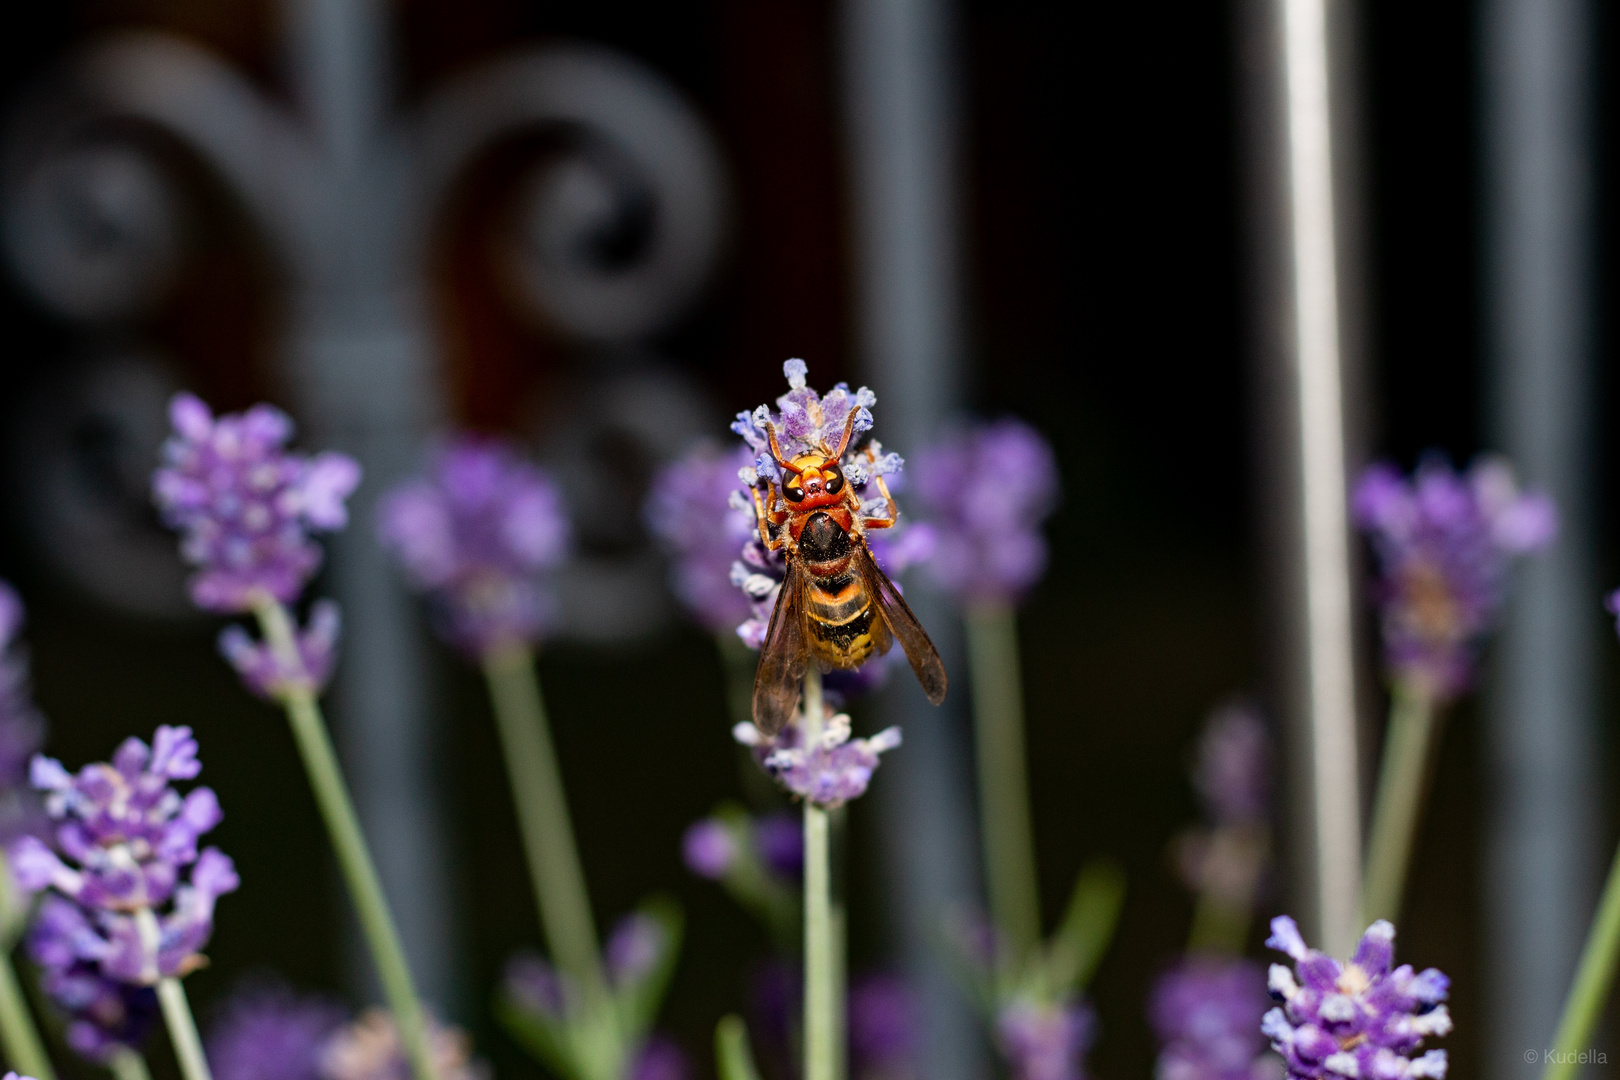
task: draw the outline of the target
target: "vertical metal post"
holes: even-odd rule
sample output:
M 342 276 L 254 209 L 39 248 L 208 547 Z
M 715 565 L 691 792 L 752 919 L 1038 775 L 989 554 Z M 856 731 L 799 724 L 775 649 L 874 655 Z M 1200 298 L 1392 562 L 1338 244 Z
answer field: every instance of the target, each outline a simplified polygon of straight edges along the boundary
M 1361 856 L 1351 553 L 1347 515 L 1347 428 L 1343 265 L 1336 129 L 1334 19 L 1327 0 L 1263 0 L 1248 6 L 1242 51 L 1249 82 L 1257 219 L 1256 280 L 1262 312 L 1259 345 L 1263 412 L 1269 440 L 1266 497 L 1276 573 L 1276 637 L 1286 688 L 1284 707 L 1290 729 L 1297 906 L 1327 950 L 1345 956 L 1355 943 Z
M 410 600 L 374 540 L 374 508 L 379 495 L 412 469 L 437 410 L 432 359 L 420 293 L 420 253 L 410 249 L 411 176 L 384 116 L 389 100 L 387 11 L 374 0 L 289 0 L 289 67 L 327 168 L 314 233 L 321 238 L 291 281 L 289 363 L 316 438 L 359 458 L 366 479 L 353 504 L 353 524 L 332 543 L 332 587 L 345 612 L 344 648 L 334 693 L 337 740 L 418 985 L 424 997 L 441 1008 L 455 1008 L 456 931 L 448 884 L 445 829 L 439 794 L 426 650 Z M 356 985 L 374 988 L 369 961 L 356 944 L 350 959 Z
M 1599 818 L 1594 658 L 1605 633 L 1594 566 L 1592 526 L 1594 253 L 1597 223 L 1593 208 L 1594 6 L 1585 0 L 1488 0 L 1483 4 L 1482 83 L 1486 257 L 1483 287 L 1490 409 L 1488 430 L 1528 483 L 1550 492 L 1562 513 L 1562 532 L 1550 553 L 1523 566 L 1497 653 L 1494 686 L 1486 708 L 1488 782 L 1486 854 L 1487 1070 L 1492 1077 L 1530 1077 L 1539 1071 L 1525 1051 L 1547 1049 L 1594 903 Z
M 879 402 L 880 430 L 885 442 L 904 453 L 938 435 L 944 419 L 961 404 L 963 338 L 959 265 L 961 219 L 953 5 L 946 0 L 842 0 L 841 15 L 843 93 L 852 180 L 860 352 Z M 885 702 L 904 723 L 906 746 L 887 764 L 878 787 L 901 958 L 922 998 L 923 1074 L 939 1080 L 965 1080 L 987 1074 L 972 1011 L 937 957 L 935 941 L 950 907 L 976 902 L 969 771 L 956 614 L 947 602 L 918 583 L 909 594 L 952 671 L 956 687 L 943 709 L 930 708 L 908 678 L 887 693 Z

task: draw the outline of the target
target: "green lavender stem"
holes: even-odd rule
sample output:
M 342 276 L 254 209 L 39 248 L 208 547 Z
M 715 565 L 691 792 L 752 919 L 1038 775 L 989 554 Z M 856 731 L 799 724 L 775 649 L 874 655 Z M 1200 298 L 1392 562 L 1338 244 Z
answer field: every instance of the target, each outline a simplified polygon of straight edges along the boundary
M 1024 738 L 1024 716 L 1015 612 L 1004 603 L 977 603 L 968 608 L 965 619 L 975 729 L 986 880 L 992 919 L 1008 944 L 1012 964 L 1020 965 L 1040 943 L 1040 917 Z
M 720 1080 L 759 1080 L 759 1074 L 749 1047 L 746 1027 L 742 1019 L 735 1015 L 727 1015 L 718 1023 L 715 1036 L 717 1067 Z
M 1364 870 L 1361 916 L 1363 926 L 1377 919 L 1397 919 L 1429 776 L 1437 714 L 1431 696 L 1409 687 L 1396 686 L 1392 694 L 1390 715 L 1380 770 Z
M 168 976 L 157 979 L 156 988 L 161 1010 L 184 1080 L 212 1080 L 196 1024 L 183 987 L 178 978 Z M 144 947 L 150 956 L 157 957 L 161 936 L 157 920 L 150 908 L 141 908 L 135 914 L 136 926 Z
M 494 649 L 483 661 L 541 921 L 554 962 L 578 983 L 590 1001 L 606 1001 L 607 987 L 585 881 L 575 843 L 556 755 L 550 734 L 532 653 L 524 646 Z
M 847 845 L 847 805 L 828 810 L 829 827 L 830 901 L 833 970 L 831 982 L 831 1013 L 833 1029 L 833 1058 L 836 1080 L 846 1080 L 848 1060 L 847 989 L 848 950 L 847 917 L 843 876 Z
M 7 1061 L 17 1072 L 43 1080 L 55 1080 L 55 1075 L 29 1010 L 12 962 L 11 956 L 8 950 L 0 958 L 0 1038 L 3 1042 Z
M 804 1025 L 805 1080 L 836 1080 L 836 945 L 831 900 L 830 834 L 828 811 L 806 800 L 804 808 L 805 866 L 805 972 Z M 811 747 L 822 739 L 824 721 L 820 673 L 813 666 L 807 671 L 803 686 L 804 727 L 802 734 L 804 747 Z
M 1620 954 L 1620 851 L 1617 850 L 1573 980 L 1551 1048 L 1558 1051 L 1577 1051 L 1586 1048 L 1611 991 Z M 1579 1066 L 1577 1053 L 1559 1053 L 1543 1069 L 1542 1080 L 1571 1080 Z
M 330 840 L 353 903 L 415 1080 L 440 1080 L 430 1049 L 425 1014 L 392 916 L 318 704 L 311 689 L 293 687 L 280 695 L 319 809 L 326 824 Z M 292 672 L 301 668 L 290 619 L 282 605 L 268 599 L 254 608 L 264 637 L 280 664 Z
M 20 1073 L 42 1080 L 55 1080 L 55 1074 L 28 1006 L 12 960 L 12 950 L 25 927 L 28 911 L 27 898 L 16 890 L 6 855 L 0 851 L 0 1041 L 3 1045 L 7 1062 Z
M 134 1050 L 125 1047 L 115 1051 L 107 1064 L 116 1080 L 151 1080 L 150 1074 L 144 1061 Z

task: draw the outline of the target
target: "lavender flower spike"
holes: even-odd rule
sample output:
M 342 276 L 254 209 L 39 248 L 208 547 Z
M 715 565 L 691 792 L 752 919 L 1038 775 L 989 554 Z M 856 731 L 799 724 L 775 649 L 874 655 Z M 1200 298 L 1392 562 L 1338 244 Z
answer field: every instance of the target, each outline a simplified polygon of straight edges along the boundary
M 190 581 L 191 599 L 203 609 L 225 613 L 245 613 L 268 597 L 285 604 L 296 599 L 321 563 L 321 552 L 310 534 L 342 528 L 348 522 L 345 501 L 360 482 L 360 466 L 346 455 L 328 452 L 310 458 L 285 450 L 294 428 L 287 415 L 268 405 L 257 405 L 243 413 L 216 417 L 199 398 L 182 392 L 169 405 L 174 433 L 163 447 L 163 464 L 153 476 L 153 497 L 166 523 L 182 533 L 182 556 L 199 570 Z
M 50 888 L 78 903 L 83 921 L 71 934 L 77 959 L 94 964 L 103 976 L 132 985 L 154 985 L 160 978 L 183 975 L 207 962 L 198 953 L 211 935 L 216 898 L 235 890 L 239 882 L 230 858 L 212 847 L 199 852 L 197 841 L 223 819 L 214 791 L 198 786 L 182 798 L 172 782 L 194 778 L 201 768 L 189 727 L 158 727 L 151 746 L 134 737 L 124 741 L 110 763 L 92 763 L 74 776 L 55 760 L 37 754 L 31 768 L 33 785 L 45 793 L 56 851 L 34 836 L 23 836 L 12 845 L 10 855 L 19 884 L 31 890 Z M 137 923 L 147 911 L 155 915 L 159 932 L 156 942 L 145 940 Z
M 216 1080 L 321 1080 L 320 1066 L 323 1047 L 346 1020 L 343 1007 L 322 998 L 299 995 L 278 985 L 260 985 L 243 988 L 228 1000 L 207 1038 L 207 1054 Z
M 568 552 L 569 528 L 557 487 L 546 473 L 522 459 L 513 447 L 496 439 L 463 436 L 433 455 L 425 475 L 397 487 L 385 497 L 380 509 L 379 541 L 396 556 L 413 585 L 430 596 L 440 634 L 471 655 L 483 655 L 501 646 L 533 644 L 542 638 L 554 619 L 554 607 L 544 575 L 558 567 Z
M 284 661 L 270 644 L 254 640 L 243 627 L 232 625 L 222 629 L 218 644 L 220 652 L 235 669 L 248 689 L 258 697 L 283 701 L 289 694 L 300 693 L 318 696 L 330 681 L 336 664 L 341 617 L 338 605 L 327 598 L 311 604 L 308 626 L 294 634 L 297 661 Z
M 1095 1035 L 1095 1016 L 1087 1006 L 1070 1003 L 1046 1003 L 1020 998 L 1002 1006 L 996 1017 L 997 1045 L 1015 1080 L 1084 1080 L 1084 1056 Z
M 1458 474 L 1439 457 L 1425 458 L 1409 481 L 1388 464 L 1373 465 L 1363 475 L 1352 498 L 1355 521 L 1370 536 L 1381 571 L 1375 594 L 1380 610 L 1385 662 L 1391 677 L 1443 703 L 1471 686 L 1477 649 L 1492 626 L 1503 599 L 1508 568 L 1513 557 L 1544 548 L 1557 533 L 1557 514 L 1552 501 L 1544 495 L 1520 493 L 1507 464 L 1495 459 L 1478 460 L 1465 474 Z
M 326 1040 L 320 1052 L 318 1074 L 321 1080 L 404 1080 L 410 1072 L 393 1019 L 385 1009 L 371 1008 L 351 1024 L 341 1028 Z M 427 1035 L 440 1080 L 488 1080 L 489 1072 L 484 1063 L 472 1057 L 470 1039 L 464 1030 L 430 1021 Z
M 881 754 L 902 744 L 900 728 L 890 727 L 869 738 L 851 739 L 851 722 L 847 713 L 829 716 L 818 744 L 808 748 L 801 746 L 799 720 L 789 724 L 775 739 L 766 736 L 750 723 L 738 723 L 732 731 L 737 742 L 753 749 L 765 769 L 787 790 L 813 804 L 828 809 L 864 795 Z
M 1014 419 L 1003 419 L 917 453 L 914 465 L 915 490 L 925 515 L 936 530 L 938 541 L 929 572 L 948 590 L 972 601 L 1013 604 L 1040 578 L 1047 562 L 1047 548 L 1040 526 L 1056 505 L 1060 491 L 1056 458 L 1048 442 L 1033 427 Z
M 40 988 L 65 1019 L 64 1035 L 69 1047 L 82 1057 L 106 1065 L 119 1051 L 140 1046 L 159 1016 L 156 992 L 150 987 L 133 985 L 104 976 L 95 962 L 80 957 L 84 935 L 93 932 L 81 907 L 61 896 L 47 895 L 41 903 L 27 941 L 28 953 L 40 970 Z
M 746 447 L 736 447 L 727 453 L 705 444 L 662 470 L 653 481 L 644 514 L 648 530 L 659 539 L 671 558 L 671 587 L 692 616 L 713 633 L 729 632 L 750 615 L 750 597 L 738 591 L 730 570 L 747 543 L 758 540 L 754 509 L 738 471 L 751 465 L 754 455 Z
M 1282 1080 L 1282 1061 L 1268 1053 L 1259 1025 L 1269 1003 L 1264 971 L 1251 961 L 1193 955 L 1160 978 L 1153 989 L 1148 1015 L 1162 1046 L 1155 1071 L 1156 1080 Z
M 1444 1079 L 1448 1067 L 1444 1050 L 1430 1050 L 1414 1058 L 1426 1038 L 1448 1034 L 1453 1026 L 1445 1002 L 1450 980 L 1434 968 L 1415 973 L 1409 964 L 1392 969 L 1394 927 L 1382 919 L 1367 929 L 1350 961 L 1345 964 L 1307 947 L 1294 921 L 1285 915 L 1273 919 L 1267 946 L 1289 954 L 1296 966 L 1272 965 L 1268 981 L 1271 996 L 1281 1004 L 1266 1014 L 1260 1028 L 1284 1059 L 1290 1080 L 1365 1080 Z

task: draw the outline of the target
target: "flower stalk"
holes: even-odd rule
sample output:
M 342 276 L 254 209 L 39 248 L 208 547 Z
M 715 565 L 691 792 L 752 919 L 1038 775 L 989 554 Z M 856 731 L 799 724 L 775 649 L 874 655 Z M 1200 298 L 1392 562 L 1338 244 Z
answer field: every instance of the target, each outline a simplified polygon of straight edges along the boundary
M 489 649 L 482 661 L 509 776 L 541 922 L 555 964 L 577 982 L 589 1002 L 606 1002 L 608 991 L 583 872 L 574 840 L 560 772 L 530 648 L 520 644 Z
M 396 1024 L 415 1080 L 439 1080 L 428 1039 L 425 1013 L 418 996 L 401 941 L 313 689 L 307 684 L 287 683 L 279 693 L 314 794 Z M 264 595 L 253 606 L 264 639 L 281 665 L 288 671 L 300 670 L 302 664 L 288 611 L 275 599 Z
M 1552 1046 L 1557 1049 L 1576 1048 L 1587 1046 L 1612 989 L 1620 953 L 1620 851 L 1617 851 L 1582 952 L 1574 980 L 1563 1008 Z M 1542 1074 L 1542 1080 L 1571 1080 L 1579 1065 L 1579 1055 L 1574 1053 L 1552 1054 Z
M 0 1041 L 3 1041 L 6 1059 L 21 1072 L 38 1080 L 56 1080 L 54 1072 L 29 1009 L 12 961 L 10 951 L 6 950 L 0 960 Z
M 1395 683 L 1364 865 L 1361 920 L 1364 925 L 1380 919 L 1392 921 L 1398 916 L 1422 808 L 1430 778 L 1440 715 L 1433 696 L 1407 681 Z
M 107 1067 L 116 1080 L 151 1080 L 150 1072 L 141 1056 L 132 1049 L 123 1048 L 113 1053 L 107 1063 Z
M 836 1080 L 836 1016 L 838 995 L 835 986 L 838 968 L 831 898 L 831 872 L 829 811 L 807 799 L 804 806 L 805 868 L 804 878 L 805 948 L 804 1036 L 806 1080 Z M 811 748 L 823 739 L 824 718 L 820 672 L 812 665 L 806 672 L 803 687 L 803 745 Z
M 1024 718 L 1015 612 L 1009 603 L 983 599 L 966 607 L 965 618 L 978 765 L 986 880 L 992 920 L 1008 946 L 1008 963 L 1015 969 L 1035 950 L 1041 938 L 1038 887 L 1032 830 L 1024 732 Z
M 157 979 L 156 990 L 167 1030 L 185 1080 L 213 1080 L 193 1014 L 182 984 L 176 976 L 165 976 Z M 143 907 L 135 913 L 136 926 L 146 952 L 154 958 L 158 956 L 161 942 L 161 932 L 156 918 L 151 909 Z

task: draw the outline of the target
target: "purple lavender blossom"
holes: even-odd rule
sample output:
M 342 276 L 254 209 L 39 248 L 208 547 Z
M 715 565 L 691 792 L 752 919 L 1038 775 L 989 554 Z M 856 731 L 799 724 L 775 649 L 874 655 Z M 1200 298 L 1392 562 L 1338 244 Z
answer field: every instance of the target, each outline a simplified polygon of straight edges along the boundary
M 319 1080 L 411 1080 L 412 1071 L 399 1043 L 397 1031 L 391 1015 L 383 1008 L 371 1008 L 357 1019 L 331 1034 L 320 1049 L 318 1060 Z M 485 1064 L 472 1056 L 471 1042 L 466 1032 L 459 1028 L 442 1024 L 428 1017 L 429 1051 L 434 1060 L 439 1080 L 488 1080 L 489 1071 Z
M 508 443 L 484 437 L 462 436 L 433 456 L 426 475 L 394 488 L 380 506 L 379 540 L 400 562 L 413 586 L 429 594 L 440 633 L 454 645 L 475 656 L 503 647 L 534 644 L 550 629 L 556 610 L 544 577 L 559 566 L 568 552 L 570 530 L 557 487 L 545 472 L 526 461 Z
M 1040 525 L 1058 504 L 1059 480 L 1055 456 L 1048 442 L 1030 426 L 1012 418 L 977 428 L 919 453 L 915 463 L 915 489 L 927 518 L 937 531 L 936 546 L 929 570 L 944 588 L 971 601 L 1014 603 L 1041 577 L 1047 563 L 1047 548 Z
M 1096 1024 L 1093 1012 L 1085 1004 L 1039 1002 L 1028 999 L 1017 999 L 1003 1006 L 998 1012 L 996 1026 L 997 1046 L 1016 1080 L 1084 1080 L 1084 1057 L 1094 1038 Z
M 656 918 L 644 912 L 633 912 L 620 920 L 610 935 L 602 952 L 609 981 L 615 989 L 620 989 L 640 983 L 659 967 L 669 952 L 672 944 L 671 936 L 665 925 Z
M 1616 616 L 1617 621 L 1616 625 L 1617 635 L 1620 635 L 1620 590 L 1616 590 L 1608 595 L 1605 599 L 1605 609 L 1612 615 Z
M 1242 705 L 1230 705 L 1217 710 L 1207 721 L 1200 741 L 1193 779 L 1208 815 L 1217 826 L 1262 823 L 1267 820 L 1270 801 L 1270 740 L 1265 723 L 1253 709 Z
M 244 987 L 225 1003 L 207 1038 L 207 1055 L 216 1080 L 321 1080 L 320 1057 L 324 1044 L 347 1020 L 344 1008 L 324 998 L 299 995 L 277 984 Z
M 1260 1028 L 1285 1061 L 1290 1080 L 1318 1080 L 1322 1078 L 1401 1080 L 1416 1078 L 1443 1079 L 1448 1068 L 1445 1050 L 1430 1050 L 1412 1059 L 1427 1037 L 1448 1034 L 1453 1026 L 1445 1002 L 1450 980 L 1433 967 L 1415 975 L 1410 964 L 1391 969 L 1395 928 L 1383 919 L 1369 927 L 1348 964 L 1307 947 L 1294 921 L 1285 915 L 1273 919 L 1267 946 L 1284 952 L 1296 962 L 1293 970 L 1277 963 L 1271 966 L 1268 982 L 1272 997 L 1282 1004 L 1265 1014 Z
M 241 626 L 231 625 L 221 631 L 218 649 L 237 671 L 249 691 L 262 698 L 278 700 L 293 692 L 320 693 L 330 681 L 336 662 L 341 619 L 339 606 L 328 598 L 311 604 L 309 624 L 294 635 L 299 658 L 296 664 L 281 662 L 267 643 L 256 641 Z
M 768 772 L 788 791 L 817 805 L 831 808 L 863 795 L 879 762 L 879 755 L 902 744 L 900 728 L 890 727 L 869 738 L 851 739 L 850 717 L 840 713 L 828 718 L 819 744 L 807 749 L 800 744 L 800 730 L 796 719 L 774 738 L 763 735 L 752 723 L 737 723 L 732 732 L 738 743 L 750 747 Z
M 293 433 L 293 422 L 277 408 L 260 404 L 243 413 L 214 417 L 206 404 L 192 394 L 180 393 L 169 404 L 174 433 L 163 447 L 163 465 L 153 476 L 153 497 L 166 523 L 182 533 L 182 557 L 200 570 L 190 581 L 191 599 L 203 609 L 225 613 L 245 613 L 267 597 L 286 604 L 296 599 L 321 563 L 321 549 L 310 539 L 311 533 L 341 529 L 347 522 L 346 499 L 360 483 L 360 466 L 346 455 L 328 452 L 310 458 L 284 450 Z
M 202 768 L 189 727 L 158 727 L 151 746 L 134 737 L 124 741 L 110 763 L 92 763 L 75 776 L 54 759 L 36 754 L 31 766 L 31 782 L 44 793 L 56 851 L 37 838 L 25 835 L 11 846 L 10 857 L 19 885 L 34 891 L 50 888 L 75 901 L 78 921 L 69 935 L 78 959 L 95 964 L 104 976 L 134 985 L 151 985 L 163 976 L 182 976 L 207 962 L 198 953 L 211 935 L 215 902 L 240 884 L 230 859 L 214 847 L 198 852 L 198 840 L 223 819 L 217 798 L 209 787 L 197 787 L 182 798 L 171 782 L 194 778 Z M 154 912 L 160 933 L 155 950 L 143 942 L 135 917 L 145 909 Z
M 752 845 L 756 854 L 764 866 L 774 877 L 795 883 L 803 876 L 804 838 L 802 824 L 795 815 L 785 812 L 777 812 L 755 818 L 752 824 Z
M 676 594 L 696 620 L 715 634 L 730 632 L 751 614 L 750 598 L 740 593 L 732 580 L 731 567 L 747 543 L 757 539 L 756 514 L 738 473 L 753 462 L 753 453 L 740 446 L 726 452 L 705 444 L 662 470 L 651 484 L 645 515 L 648 528 L 662 543 L 671 557 L 671 584 Z
M 27 658 L 19 639 L 25 616 L 22 600 L 8 584 L 0 581 L 0 792 L 9 792 L 19 787 L 26 778 L 28 761 L 38 749 L 43 737 L 43 721 L 32 701 Z
M 627 1080 L 690 1080 L 692 1070 L 686 1056 L 672 1040 L 660 1035 L 654 1035 L 643 1044 L 629 1072 Z
M 872 974 L 856 980 L 850 987 L 848 1002 L 848 1032 L 851 1072 L 855 1080 L 912 1080 L 919 1075 L 918 1060 L 919 1042 L 914 999 L 904 980 L 892 975 Z
M 1159 978 L 1152 992 L 1148 1015 L 1161 1045 L 1155 1080 L 1281 1080 L 1282 1063 L 1268 1052 L 1259 1025 L 1269 1005 L 1265 974 L 1257 964 L 1243 959 L 1193 955 Z
M 737 844 L 730 827 L 724 821 L 711 817 L 699 820 L 689 827 L 683 837 L 683 856 L 688 869 L 699 876 L 712 880 L 720 880 L 730 871 L 738 855 Z
M 506 992 L 516 1004 L 525 1010 L 553 1021 L 560 1021 L 566 1018 L 574 1004 L 573 990 L 560 973 L 538 954 L 526 951 L 517 954 L 508 960 L 504 972 L 503 985 Z
M 1424 458 L 1410 481 L 1388 464 L 1373 465 L 1363 475 L 1351 500 L 1356 523 L 1369 535 L 1382 572 L 1374 593 L 1379 605 L 1386 666 L 1392 679 L 1444 702 L 1466 691 L 1473 681 L 1476 654 L 1502 603 L 1511 558 L 1546 547 L 1557 533 L 1555 505 L 1545 495 L 1520 493 L 1508 465 L 1496 459 L 1480 459 L 1464 474 L 1458 474 L 1440 457 Z
M 139 1047 L 156 1022 L 159 1007 L 154 989 L 106 978 L 95 964 L 79 957 L 78 940 L 87 922 L 76 904 L 57 895 L 47 895 L 42 901 L 27 939 L 28 953 L 40 970 L 40 988 L 64 1018 L 64 1037 L 70 1048 L 84 1058 L 104 1065 L 119 1049 Z

